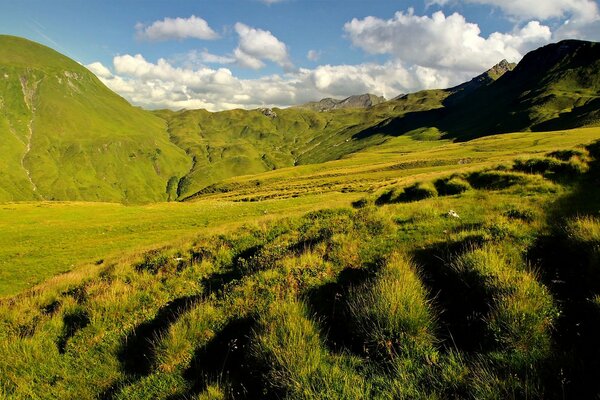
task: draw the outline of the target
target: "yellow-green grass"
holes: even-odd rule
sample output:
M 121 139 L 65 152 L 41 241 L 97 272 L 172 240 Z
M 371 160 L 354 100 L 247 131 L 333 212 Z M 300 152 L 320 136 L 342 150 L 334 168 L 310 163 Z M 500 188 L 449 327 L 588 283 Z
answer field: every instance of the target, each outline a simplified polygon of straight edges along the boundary
M 161 203 L 136 206 L 108 203 L 64 202 L 0 203 L 0 296 L 11 295 L 62 272 L 68 271 L 79 265 L 97 262 L 169 243 L 179 242 L 204 232 L 215 232 L 231 230 L 244 223 L 303 213 L 312 209 L 347 204 L 357 195 L 330 194 L 255 203 L 240 203 L 210 200 L 186 203 Z
M 562 190 L 557 184 L 554 192 L 531 190 L 530 196 L 523 196 L 522 188 L 510 188 L 495 192 L 472 190 L 457 196 L 438 197 L 417 202 L 364 208 L 356 211 L 345 209 L 314 213 L 301 218 L 275 219 L 266 224 L 255 224 L 219 237 L 204 233 L 186 243 L 176 243 L 161 252 L 160 265 L 151 269 L 140 253 L 101 265 L 83 266 L 46 282 L 35 289 L 0 303 L 0 349 L 4 356 L 0 363 L 0 393 L 13 398 L 41 397 L 94 398 L 113 392 L 115 399 L 164 398 L 175 395 L 235 394 L 241 384 L 263 386 L 272 399 L 281 390 L 292 394 L 293 398 L 413 398 L 433 396 L 443 398 L 462 384 L 470 394 L 478 389 L 479 356 L 445 354 L 444 346 L 452 348 L 452 342 L 443 342 L 432 323 L 441 313 L 435 291 L 425 290 L 418 268 L 426 274 L 430 265 L 408 265 L 402 257 L 385 255 L 394 251 L 410 253 L 439 244 L 474 237 L 487 241 L 507 240 L 519 248 L 529 243 L 530 234 L 544 226 L 542 221 L 524 224 L 502 217 L 506 210 L 533 208 L 541 218 L 543 206 Z M 397 311 L 387 323 L 381 303 L 374 310 L 373 324 L 382 327 L 376 339 L 382 343 L 397 340 L 422 344 L 419 351 L 382 352 L 382 357 L 331 351 L 328 336 L 332 314 L 315 311 L 319 304 L 327 306 L 327 297 L 320 302 L 307 294 L 314 290 L 333 296 L 328 285 L 337 284 L 343 270 L 373 272 L 382 257 L 389 260 L 372 285 L 364 285 L 364 290 L 394 291 L 393 287 L 409 287 L 412 291 L 405 296 L 391 297 L 397 304 Z M 350 300 L 343 292 L 334 297 L 334 316 L 340 314 Z M 256 375 L 229 374 L 241 359 Z M 251 329 L 237 331 L 239 319 L 257 320 Z M 420 307 L 415 314 L 405 315 L 404 307 L 413 303 Z M 270 203 L 228 204 L 233 207 L 261 206 Z M 455 209 L 462 218 L 447 218 L 448 209 Z M 356 324 L 349 332 L 362 332 L 369 327 Z M 496 389 L 492 393 L 501 397 L 508 392 Z M 409 319 L 409 329 L 405 330 L 404 317 Z M 184 259 L 180 269 L 178 258 Z
M 372 192 L 389 185 L 398 184 L 406 185 L 418 180 L 427 180 L 446 175 L 450 172 L 460 172 L 479 169 L 504 163 L 511 164 L 515 159 L 541 155 L 559 149 L 568 149 L 590 143 L 600 137 L 600 128 L 583 128 L 573 130 L 537 133 L 518 133 L 490 136 L 462 143 L 455 143 L 446 140 L 432 141 L 418 141 L 406 136 L 389 139 L 386 143 L 348 156 L 342 159 L 323 163 L 286 168 L 255 175 L 248 175 L 227 179 L 204 190 L 192 198 L 228 199 L 238 201 L 253 201 L 271 198 L 282 198 L 310 193 L 345 192 Z
M 463 172 L 504 163 L 511 163 L 513 159 L 544 154 L 550 151 L 573 148 L 600 138 L 600 128 L 587 128 L 576 130 L 540 133 L 520 133 L 492 136 L 465 143 L 452 143 L 448 141 L 422 142 L 406 137 L 394 138 L 382 145 L 333 162 L 287 168 L 256 175 L 240 177 L 225 181 L 216 187 L 227 187 L 231 192 L 206 194 L 198 201 L 132 206 L 108 203 L 61 202 L 21 203 L 0 203 L 0 295 L 14 294 L 58 273 L 71 270 L 74 266 L 114 257 L 126 253 L 160 245 L 216 228 L 228 230 L 242 223 L 261 218 L 305 212 L 310 209 L 342 205 L 391 185 L 407 186 L 418 181 L 431 181 L 454 172 Z M 240 203 L 230 200 L 273 200 Z M 480 191 L 466 196 L 482 196 Z

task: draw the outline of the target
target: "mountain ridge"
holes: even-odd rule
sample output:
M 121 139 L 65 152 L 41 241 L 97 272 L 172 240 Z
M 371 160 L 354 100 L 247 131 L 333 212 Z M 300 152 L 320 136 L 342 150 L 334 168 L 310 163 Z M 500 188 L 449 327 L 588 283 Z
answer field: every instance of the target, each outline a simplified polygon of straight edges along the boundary
M 45 46 L 16 37 L 0 36 L 0 150 L 4 156 L 0 164 L 0 200 L 68 200 L 144 202 L 184 199 L 220 181 L 234 176 L 260 173 L 283 167 L 334 160 L 385 142 L 392 136 L 407 135 L 416 140 L 435 140 L 440 138 L 467 140 L 492 134 L 532 130 L 566 129 L 600 124 L 600 47 L 598 43 L 570 40 L 548 45 L 529 53 L 515 66 L 503 61 L 468 82 L 448 89 L 427 90 L 406 94 L 388 101 L 370 94 L 351 96 L 342 100 L 328 99 L 283 109 L 232 110 L 213 113 L 204 110 L 146 111 L 134 106 L 104 86 L 93 74 L 76 62 Z
M 315 111 L 324 112 L 338 109 L 359 108 L 368 108 L 387 101 L 384 96 L 379 96 L 369 93 L 358 95 L 353 95 L 343 99 L 325 98 L 318 101 L 310 102 L 299 105 L 292 106 L 290 107 L 297 108 L 309 109 Z

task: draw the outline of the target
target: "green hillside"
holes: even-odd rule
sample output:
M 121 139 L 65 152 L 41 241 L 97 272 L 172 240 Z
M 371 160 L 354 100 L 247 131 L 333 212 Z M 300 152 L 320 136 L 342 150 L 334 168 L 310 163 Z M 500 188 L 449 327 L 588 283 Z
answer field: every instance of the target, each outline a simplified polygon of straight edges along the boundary
M 521 131 L 546 131 L 596 125 L 599 120 L 599 74 L 600 46 L 591 42 L 567 41 L 545 47 L 528 54 L 516 68 L 504 61 L 470 81 L 450 89 L 430 90 L 412 93 L 381 103 L 369 95 L 349 97 L 347 103 L 362 106 L 320 111 L 299 107 L 280 109 L 235 110 L 213 113 L 203 110 L 163 111 L 147 112 L 134 107 L 110 91 L 82 66 L 52 50 L 24 39 L 0 36 L 0 150 L 3 155 L 0 165 L 0 200 L 67 200 L 145 202 L 184 199 L 228 178 L 304 164 L 312 164 L 339 159 L 361 150 L 386 143 L 391 137 L 407 134 L 414 139 L 429 141 L 442 138 L 466 140 L 491 134 Z
M 247 212 L 254 221 L 229 229 L 203 230 L 188 239 L 97 261 L 56 277 L 18 295 L 0 301 L 0 394 L 3 398 L 162 399 L 447 399 L 540 399 L 595 398 L 599 395 L 600 279 L 597 268 L 600 222 L 597 215 L 600 147 L 600 128 L 550 133 L 544 141 L 535 133 L 506 134 L 474 140 L 469 151 L 465 143 L 415 142 L 409 155 L 388 146 L 388 161 L 395 156 L 399 166 L 386 171 L 391 179 L 385 186 L 364 192 L 359 181 L 346 184 L 362 193 L 336 194 L 334 189 L 318 198 L 296 193 L 294 199 L 232 204 L 223 197 L 195 202 L 152 205 L 180 211 L 179 220 L 191 206 L 187 224 L 230 218 Z M 314 177 L 339 173 L 338 180 L 362 165 L 358 157 L 325 164 L 326 171 L 314 171 Z M 494 156 L 495 164 L 433 164 L 478 151 Z M 261 209 L 288 208 L 288 214 L 270 220 L 255 218 Z M 32 202 L 14 213 L 49 216 L 57 206 L 42 211 Z M 303 198 L 318 209 L 303 215 L 293 214 L 303 206 Z M 92 210 L 85 226 L 106 225 Z M 381 179 L 383 170 L 364 171 L 363 175 Z M 303 179 L 289 170 L 285 171 L 289 182 Z M 166 223 L 171 217 L 168 212 L 157 216 Z M 124 222 L 141 230 L 137 220 Z M 123 238 L 124 225 L 114 233 Z
M 419 111 L 398 117 L 390 118 L 378 126 L 354 137 L 359 139 L 375 134 L 400 135 L 425 129 L 434 129 L 447 138 L 466 140 L 492 134 L 520 131 L 546 131 L 600 125 L 600 43 L 567 40 L 548 45 L 527 54 L 514 69 L 503 74 L 495 80 L 491 79 L 474 89 L 463 90 L 465 85 L 443 91 L 448 95 L 442 101 L 443 106 L 433 110 Z
M 134 107 L 105 87 L 95 76 L 82 66 L 52 50 L 24 39 L 0 35 L 0 151 L 3 155 L 0 167 L 0 200 L 31 200 L 35 199 L 134 202 L 161 201 L 167 199 L 167 183 L 171 177 L 180 177 L 188 171 L 191 162 L 183 151 L 169 141 L 164 121 L 147 112 Z

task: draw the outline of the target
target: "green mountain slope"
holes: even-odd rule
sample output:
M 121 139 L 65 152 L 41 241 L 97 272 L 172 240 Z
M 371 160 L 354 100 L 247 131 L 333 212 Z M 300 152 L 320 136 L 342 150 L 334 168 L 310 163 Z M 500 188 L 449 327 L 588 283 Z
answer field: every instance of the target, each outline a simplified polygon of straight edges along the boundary
M 369 95 L 350 97 L 346 103 L 370 106 L 316 110 L 299 107 L 284 109 L 235 110 L 213 113 L 201 110 L 147 112 L 132 106 L 108 89 L 84 67 L 48 48 L 23 39 L 0 35 L 0 172 L 0 200 L 25 200 L 42 199 L 138 202 L 184 199 L 230 177 L 259 173 L 284 167 L 335 160 L 387 141 L 390 137 L 406 134 L 417 140 L 435 140 L 441 138 L 467 140 L 492 134 L 521 131 L 546 131 L 596 125 L 600 120 L 600 44 L 572 40 L 546 46 L 527 55 L 517 67 L 504 61 L 466 83 L 449 89 L 429 90 L 403 95 L 386 102 Z
M 356 136 L 360 139 L 376 134 L 400 135 L 427 128 L 440 132 L 444 137 L 466 140 L 493 134 L 521 131 L 547 131 L 597 125 L 600 121 L 600 43 L 568 40 L 545 46 L 526 55 L 516 67 L 492 81 L 474 89 L 464 90 L 465 85 L 443 91 L 448 95 L 442 101 L 443 107 L 390 118 L 379 125 Z
M 183 151 L 170 142 L 163 120 L 132 106 L 104 86 L 95 76 L 82 66 L 50 49 L 24 39 L 8 36 L 0 36 L 0 152 L 3 156 L 0 162 L 0 200 L 29 200 L 36 199 L 140 202 L 167 200 L 167 183 L 172 176 L 179 177 L 186 173 L 192 163 Z
M 368 94 L 354 95 L 341 100 L 330 98 L 324 98 L 319 101 L 315 101 L 296 106 L 293 108 L 298 108 L 307 109 L 315 111 L 329 111 L 337 109 L 360 108 L 368 108 L 384 102 L 387 100 L 382 96 L 378 96 L 367 93 Z
M 450 95 L 471 92 L 492 82 L 513 66 L 503 64 L 493 68 L 469 82 L 455 88 L 446 90 L 427 90 L 400 96 L 393 100 L 366 107 L 333 108 L 319 111 L 305 105 L 286 109 L 235 110 L 213 113 L 203 110 L 194 110 L 175 112 L 157 110 L 156 114 L 167 120 L 170 137 L 178 146 L 184 149 L 194 160 L 194 167 L 179 183 L 177 192 L 180 199 L 186 198 L 200 191 L 211 191 L 210 186 L 218 182 L 235 176 L 253 174 L 295 165 L 319 163 L 341 158 L 350 154 L 382 143 L 389 139 L 383 127 L 390 122 L 417 113 L 443 108 L 444 102 Z M 421 140 L 436 140 L 440 135 L 436 129 L 423 128 L 412 133 L 413 138 Z

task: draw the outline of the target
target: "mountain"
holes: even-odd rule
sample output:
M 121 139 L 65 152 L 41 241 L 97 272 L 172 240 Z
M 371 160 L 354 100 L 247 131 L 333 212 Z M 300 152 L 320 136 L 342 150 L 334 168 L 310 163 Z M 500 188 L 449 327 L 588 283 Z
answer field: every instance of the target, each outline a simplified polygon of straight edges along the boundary
M 310 102 L 298 106 L 294 106 L 295 108 L 299 108 L 322 112 L 339 109 L 360 108 L 368 108 L 384 102 L 387 100 L 382 96 L 378 96 L 371 94 L 363 94 L 361 95 L 354 95 L 341 100 L 330 98 L 325 98 L 317 102 Z
M 167 188 L 169 180 L 180 179 L 192 165 L 185 152 L 169 141 L 164 120 L 148 112 L 132 106 L 126 101 L 104 86 L 94 75 L 81 65 L 51 49 L 25 39 L 1 35 L 0 40 L 0 187 L 0 201 L 45 199 L 50 200 L 69 200 L 139 202 L 168 200 Z
M 390 118 L 354 138 L 359 139 L 375 134 L 382 135 L 399 135 L 427 129 L 439 132 L 440 136 L 461 140 L 466 140 L 493 134 L 522 131 L 546 131 L 596 125 L 600 122 L 600 43 L 572 40 L 568 40 L 548 45 L 527 54 L 512 71 L 508 71 L 492 82 L 474 87 L 472 81 L 436 94 L 436 98 L 443 98 L 438 107 Z
M 388 101 L 370 94 L 349 97 L 342 100 L 328 99 L 284 109 L 235 110 L 212 113 L 205 110 L 159 111 L 148 112 L 132 106 L 107 88 L 83 66 L 47 47 L 16 37 L 0 36 L 0 181 L 0 201 L 45 199 L 132 202 L 143 202 L 184 199 L 198 192 L 212 190 L 215 183 L 234 176 L 253 174 L 301 164 L 314 164 L 337 159 L 387 141 L 391 136 L 408 135 L 417 141 L 442 139 L 467 140 L 491 134 L 521 131 L 546 131 L 600 124 L 600 43 L 571 40 L 545 46 L 526 55 L 517 66 L 504 61 L 466 83 L 447 89 L 426 90 L 400 96 Z

